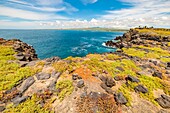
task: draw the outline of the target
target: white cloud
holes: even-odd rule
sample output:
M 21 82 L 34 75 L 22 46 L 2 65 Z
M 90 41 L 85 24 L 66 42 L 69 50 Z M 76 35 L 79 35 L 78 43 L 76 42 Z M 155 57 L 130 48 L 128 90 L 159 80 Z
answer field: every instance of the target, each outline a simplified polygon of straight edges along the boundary
M 106 11 L 106 14 L 102 15 L 101 14 L 99 18 L 93 18 L 90 20 L 71 20 L 61 20 L 64 19 L 68 19 L 55 13 L 58 12 L 63 11 L 67 12 L 65 11 L 71 12 L 76 11 L 78 10 L 62 0 L 30 0 L 32 2 L 28 3 L 21 0 L 7 0 L 18 4 L 20 5 L 18 6 L 23 6 L 18 8 L 13 7 L 13 8 L 2 6 L 0 6 L 0 15 L 15 18 L 17 18 L 29 20 L 35 20 L 37 21 L 27 22 L 26 21 L 20 22 L 16 22 L 0 20 L 0 28 L 6 28 L 4 27 L 13 28 L 32 28 L 66 28 L 74 28 L 95 27 L 102 27 L 123 28 L 127 28 L 148 25 L 146 26 L 163 27 L 170 27 L 170 0 L 119 0 L 121 1 L 125 4 L 130 6 L 129 8 L 125 8 L 118 10 L 114 10 Z M 83 0 L 85 5 L 86 4 L 91 4 L 97 2 L 97 0 Z M 28 9 L 26 9 L 22 10 L 22 7 L 27 7 Z M 28 10 L 29 8 L 32 10 Z M 34 4 L 32 4 L 33 2 L 34 1 Z
M 88 4 L 92 4 L 97 2 L 99 0 L 80 0 L 84 3 L 83 4 L 87 5 Z
M 127 26 L 131 27 L 141 25 L 159 26 L 169 26 L 170 28 L 170 0 L 119 0 L 122 2 L 127 5 L 131 5 L 130 6 L 129 8 L 124 8 L 119 10 L 115 10 L 107 11 L 105 15 L 101 15 L 101 19 L 103 19 L 119 21 Z M 125 20 L 129 20 L 128 22 Z M 157 18 L 156 20 L 154 19 Z
M 56 5 L 63 4 L 63 0 L 34 0 L 38 3 L 37 4 L 41 5 L 46 6 Z
M 77 9 L 68 3 L 67 3 L 62 0 L 29 0 L 29 2 L 27 2 L 23 0 L 8 0 L 8 3 L 11 4 L 13 4 L 11 5 L 21 9 L 26 9 L 27 7 L 27 10 L 38 10 L 44 12 L 58 12 L 62 11 L 67 12 L 74 12 L 79 10 Z
M 52 12 L 56 12 L 65 11 L 66 9 L 66 7 L 57 8 L 47 7 L 32 7 L 30 8 L 42 11 Z
M 51 13 L 41 13 L 29 11 L 18 9 L 8 7 L 0 6 L 0 11 L 1 9 L 0 14 L 2 16 L 6 16 L 14 18 L 17 18 L 31 20 L 47 20 L 62 19 L 67 19 L 67 18 L 62 16 Z
M 16 0 L 8 0 L 6 1 L 19 4 L 26 5 L 33 5 L 29 3 L 24 1 Z
M 99 22 L 97 20 L 93 18 L 93 20 L 92 18 L 90 22 L 95 23 Z

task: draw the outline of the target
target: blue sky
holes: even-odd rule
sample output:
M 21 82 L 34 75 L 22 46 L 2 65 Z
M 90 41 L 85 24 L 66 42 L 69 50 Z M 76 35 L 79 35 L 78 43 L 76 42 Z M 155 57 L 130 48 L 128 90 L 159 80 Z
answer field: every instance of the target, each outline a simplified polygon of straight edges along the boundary
M 139 26 L 143 26 L 148 25 L 146 26 L 165 27 L 170 28 L 170 0 L 0 0 L 0 28 L 4 29 L 5 28 L 32 28 L 36 29 L 45 28 L 68 28 L 91 27 L 104 27 L 123 28 L 127 28 Z

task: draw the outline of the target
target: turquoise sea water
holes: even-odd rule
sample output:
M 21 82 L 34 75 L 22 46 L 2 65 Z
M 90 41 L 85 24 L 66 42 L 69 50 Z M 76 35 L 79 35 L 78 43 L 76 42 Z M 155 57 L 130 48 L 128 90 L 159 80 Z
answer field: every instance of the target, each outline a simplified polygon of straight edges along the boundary
M 33 46 L 35 49 L 38 55 L 38 57 L 42 59 L 55 56 L 58 56 L 62 58 L 65 58 L 69 56 L 77 56 L 81 57 L 84 56 L 89 53 L 95 53 L 114 52 L 115 50 L 116 49 L 107 48 L 103 46 L 102 47 L 102 43 L 108 40 L 114 39 L 115 37 L 123 34 L 123 32 L 110 32 L 90 31 L 86 31 L 68 30 L 0 30 L 0 36 L 1 38 L 10 39 L 16 38 L 21 40 Z

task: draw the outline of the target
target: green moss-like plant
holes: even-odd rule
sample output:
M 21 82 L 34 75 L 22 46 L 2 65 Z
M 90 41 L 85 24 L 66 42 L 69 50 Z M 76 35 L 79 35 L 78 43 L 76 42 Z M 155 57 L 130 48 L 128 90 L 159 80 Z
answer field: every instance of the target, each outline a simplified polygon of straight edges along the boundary
M 151 33 L 155 35 L 165 36 L 170 35 L 170 32 L 168 30 L 164 29 L 135 29 L 141 33 L 150 33 L 151 35 Z
M 57 94 L 58 92 L 58 96 L 61 102 L 66 96 L 67 96 L 71 94 L 72 93 L 74 89 L 72 81 L 68 80 L 64 80 L 57 82 L 56 87 L 57 91 L 58 90 Z
M 111 60 L 115 60 L 121 58 L 121 57 L 115 54 L 107 54 L 106 57 L 106 59 Z
M 166 50 L 161 49 L 163 48 L 157 47 L 148 47 L 141 45 L 139 46 L 137 46 L 137 48 L 146 49 L 153 52 L 158 55 L 161 56 L 170 56 L 170 52 Z
M 145 53 L 147 52 L 140 50 L 138 50 L 134 48 L 123 48 L 123 52 L 130 56 L 135 56 L 140 58 L 144 58 L 145 57 Z
M 135 72 L 139 71 L 140 69 L 140 68 L 136 66 L 136 65 L 133 61 L 126 59 L 119 60 L 109 61 L 108 60 L 102 61 L 95 58 L 92 59 L 83 61 L 83 65 L 85 65 L 94 72 L 101 72 L 101 74 L 103 70 L 107 71 L 110 75 L 114 77 L 116 74 L 122 76 L 126 76 L 128 74 L 134 73 L 134 75 L 136 75 Z M 118 67 L 122 67 L 121 68 L 125 70 L 123 71 L 121 71 L 116 68 Z
M 6 113 L 55 113 L 53 112 L 48 110 L 41 107 L 40 106 L 40 105 L 36 103 L 41 100 L 35 96 L 37 95 L 33 95 L 31 98 L 20 104 L 16 106 L 11 106 L 7 107 L 7 109 L 3 112 Z
M 14 70 L 9 70 L 13 73 L 8 72 L 10 71 L 4 73 L 7 73 L 5 74 L 0 74 L 0 80 L 1 82 L 0 87 L 0 91 L 5 90 L 11 89 L 13 87 L 18 84 L 19 81 L 30 76 L 34 74 L 31 70 L 33 70 L 29 67 L 24 67 L 22 68 L 18 68 L 16 71 L 12 72 Z
M 104 60 L 103 59 L 102 55 L 98 54 L 88 54 L 86 57 L 90 59 L 94 59 L 93 58 L 100 60 Z
M 131 94 L 129 90 L 125 84 L 123 84 L 118 90 L 118 92 L 122 92 L 125 97 L 126 98 L 128 102 L 126 104 L 127 106 L 131 106 L 132 99 Z
M 62 72 L 66 71 L 68 67 L 68 64 L 66 62 L 62 61 L 59 61 L 55 63 L 54 62 L 53 66 L 57 71 Z
M 158 53 L 153 52 L 150 52 L 146 54 L 145 57 L 146 58 L 150 58 L 157 59 L 161 57 L 157 54 Z
M 148 100 L 156 105 L 158 105 L 158 103 L 154 100 L 155 98 L 153 92 L 155 90 L 159 89 L 163 89 L 163 86 L 160 79 L 155 77 L 153 77 L 142 75 L 143 76 L 139 76 L 141 77 L 139 78 L 142 84 L 147 87 L 148 91 L 148 93 L 142 94 L 144 93 L 140 93 L 140 96 Z
M 143 76 L 139 76 L 140 83 L 136 83 L 128 81 L 128 86 L 125 84 L 124 84 L 120 87 L 118 91 L 123 93 L 125 97 L 126 97 L 128 101 L 127 105 L 129 106 L 132 99 L 131 100 L 130 92 L 133 92 L 135 87 L 139 84 L 141 84 L 145 86 L 148 90 L 148 92 L 146 93 L 139 93 L 140 96 L 145 99 L 151 102 L 156 105 L 158 105 L 158 104 L 155 100 L 155 98 L 153 92 L 154 90 L 161 89 L 168 95 L 170 95 L 170 85 L 167 83 L 166 83 L 162 80 L 158 78 L 154 77 L 147 76 L 145 75 L 141 75 Z
M 170 47 L 170 42 L 168 42 L 168 46 Z
M 10 60 L 14 60 L 12 61 L 16 60 L 14 56 L 15 53 L 13 49 L 11 48 L 13 47 L 5 46 L 0 45 L 0 84 L 1 82 L 0 87 L 0 91 L 5 90 L 6 90 L 10 89 L 16 85 L 17 85 L 20 80 L 28 77 L 34 74 L 31 68 L 29 67 L 20 67 L 19 64 L 11 62 L 8 61 Z
M 15 60 L 15 57 L 13 56 L 15 53 L 13 49 L 11 48 L 13 47 L 8 46 L 4 46 L 0 45 L 0 60 L 6 60 L 4 61 L 11 60 Z
M 161 61 L 165 63 L 168 62 L 170 62 L 170 58 L 160 58 Z

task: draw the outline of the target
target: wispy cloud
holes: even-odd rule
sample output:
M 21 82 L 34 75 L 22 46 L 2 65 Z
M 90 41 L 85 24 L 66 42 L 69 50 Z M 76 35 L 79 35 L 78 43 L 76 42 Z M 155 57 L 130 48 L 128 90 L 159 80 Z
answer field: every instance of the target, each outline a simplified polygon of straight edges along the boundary
M 11 17 L 13 18 L 17 18 L 29 20 L 47 20 L 62 19 L 66 19 L 68 18 L 58 15 L 54 14 L 50 13 L 52 14 L 46 13 L 41 13 L 29 11 L 18 9 L 8 7 L 0 6 L 0 11 L 1 9 L 0 15 L 5 16 Z
M 145 24 L 146 25 L 150 25 L 157 26 L 161 25 L 162 26 L 169 26 L 170 28 L 170 0 L 119 0 L 125 4 L 130 6 L 130 8 L 125 8 L 118 10 L 116 10 L 106 11 L 106 14 L 101 16 L 102 19 L 108 19 L 116 21 L 118 21 L 123 24 L 130 27 L 132 26 Z
M 46 20 L 63 19 L 68 19 L 68 17 L 62 16 L 57 13 L 59 12 L 63 12 L 68 13 L 73 12 L 78 10 L 71 5 L 67 3 L 62 0 L 29 0 L 29 3 L 28 1 L 20 0 L 8 0 L 6 1 L 0 1 L 0 2 L 4 4 L 2 5 L 4 6 L 0 5 L 0 16 L 5 16 L 15 18 L 30 20 Z
M 92 4 L 97 2 L 99 0 L 80 0 L 84 3 L 83 4 L 87 5 L 88 4 Z
M 16 3 L 16 4 L 27 5 L 33 5 L 29 3 L 24 1 L 16 0 L 7 0 L 7 2 Z

